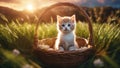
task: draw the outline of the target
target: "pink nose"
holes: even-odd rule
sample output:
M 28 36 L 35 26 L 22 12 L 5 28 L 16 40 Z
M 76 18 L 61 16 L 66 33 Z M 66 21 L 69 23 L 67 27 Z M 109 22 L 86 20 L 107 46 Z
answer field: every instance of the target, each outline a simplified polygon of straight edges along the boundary
M 67 28 L 65 28 L 65 31 L 67 31 Z

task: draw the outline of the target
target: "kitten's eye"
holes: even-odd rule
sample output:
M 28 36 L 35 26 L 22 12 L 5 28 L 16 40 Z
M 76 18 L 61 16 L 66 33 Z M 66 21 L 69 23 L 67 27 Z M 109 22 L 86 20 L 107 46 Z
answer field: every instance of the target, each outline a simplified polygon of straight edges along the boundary
M 69 23 L 68 26 L 71 26 Z
M 62 24 L 63 27 L 66 25 Z

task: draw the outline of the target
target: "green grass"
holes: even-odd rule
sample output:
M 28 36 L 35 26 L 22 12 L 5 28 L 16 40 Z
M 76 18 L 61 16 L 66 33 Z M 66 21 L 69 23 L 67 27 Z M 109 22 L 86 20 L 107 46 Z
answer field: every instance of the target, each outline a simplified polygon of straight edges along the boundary
M 33 40 L 34 34 L 35 24 L 30 24 L 26 23 L 22 24 L 17 23 L 16 25 L 13 21 L 13 23 L 4 25 L 0 25 L 0 45 L 1 43 L 0 50 L 0 68 L 4 66 L 3 64 L 9 65 L 11 65 L 11 68 L 18 68 L 22 66 L 23 64 L 20 63 L 29 64 L 30 64 L 34 67 L 40 68 L 40 62 L 35 59 L 34 60 L 35 56 L 32 55 L 32 50 Z M 109 24 L 93 24 L 94 36 L 94 40 L 96 48 L 96 54 L 92 58 L 82 65 L 79 66 L 82 68 L 91 68 L 95 67 L 93 63 L 96 58 L 97 58 L 101 59 L 104 63 L 104 66 L 100 68 L 119 68 L 120 66 L 120 47 L 120 29 L 119 25 Z M 57 36 L 56 24 L 54 23 L 50 23 L 52 24 L 40 24 L 39 27 L 39 39 L 55 37 Z M 77 24 L 76 35 L 80 37 L 88 38 L 89 34 L 88 28 L 86 23 L 80 23 L 80 22 Z M 16 56 L 12 55 L 12 50 L 14 49 L 18 49 L 21 53 L 19 57 L 20 57 L 20 59 L 13 61 L 15 57 Z M 11 64 L 9 64 L 9 63 L 12 62 Z M 27 61 L 30 60 L 32 61 Z M 8 62 L 5 61 L 10 61 Z M 3 67 L 6 68 L 8 67 Z M 17 66 L 19 67 L 16 67 Z

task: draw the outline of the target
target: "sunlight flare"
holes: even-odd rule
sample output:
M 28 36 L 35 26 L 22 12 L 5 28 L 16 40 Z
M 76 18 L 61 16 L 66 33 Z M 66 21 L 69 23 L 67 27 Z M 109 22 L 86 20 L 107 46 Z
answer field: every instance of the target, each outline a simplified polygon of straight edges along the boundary
M 31 12 L 33 12 L 35 9 L 33 5 L 34 4 L 28 4 L 27 6 L 26 4 L 26 9 Z

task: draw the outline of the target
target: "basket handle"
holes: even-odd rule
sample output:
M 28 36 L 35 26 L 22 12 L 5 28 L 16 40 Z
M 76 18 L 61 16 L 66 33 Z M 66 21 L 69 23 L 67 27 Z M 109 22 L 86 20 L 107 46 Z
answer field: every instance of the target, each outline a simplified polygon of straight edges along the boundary
M 42 15 L 43 17 L 44 15 L 45 14 L 49 11 L 47 10 L 51 10 L 53 8 L 61 6 L 70 6 L 77 9 L 78 11 L 79 9 L 79 13 L 81 10 L 81 12 L 85 18 L 88 23 L 89 35 L 89 37 L 88 44 L 93 46 L 94 47 L 93 35 L 93 31 L 92 24 L 88 15 L 82 8 L 75 5 L 71 3 L 64 2 L 62 3 L 57 3 L 52 5 L 43 11 L 42 11 L 38 21 L 36 25 L 34 39 L 34 46 L 36 49 L 38 42 L 39 38 L 38 40 L 38 31 L 39 23 L 42 19 Z

